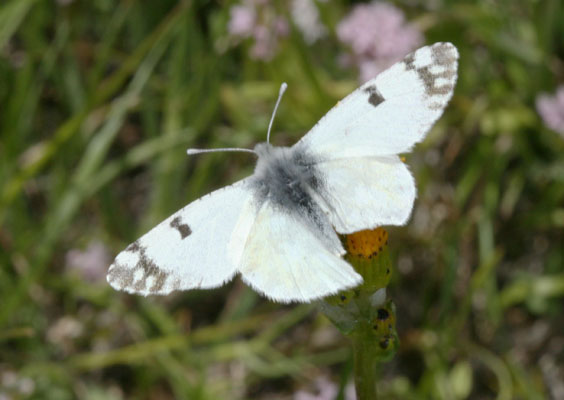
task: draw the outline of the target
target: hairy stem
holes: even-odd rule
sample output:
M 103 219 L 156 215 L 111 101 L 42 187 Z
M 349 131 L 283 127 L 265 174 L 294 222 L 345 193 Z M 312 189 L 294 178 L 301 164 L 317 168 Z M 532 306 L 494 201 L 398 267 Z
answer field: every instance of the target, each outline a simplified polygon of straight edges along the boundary
M 376 382 L 376 374 L 377 358 L 374 353 L 374 340 L 369 335 L 361 334 L 351 336 L 354 356 L 354 377 L 357 400 L 373 400 L 377 399 Z

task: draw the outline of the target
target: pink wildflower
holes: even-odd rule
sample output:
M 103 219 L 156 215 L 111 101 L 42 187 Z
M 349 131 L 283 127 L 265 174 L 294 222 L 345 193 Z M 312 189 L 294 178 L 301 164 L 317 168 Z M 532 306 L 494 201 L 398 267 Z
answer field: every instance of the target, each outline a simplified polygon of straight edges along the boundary
M 246 5 L 239 5 L 233 6 L 230 10 L 230 19 L 228 25 L 228 30 L 230 35 L 237 36 L 244 38 L 251 36 L 256 23 L 256 12 L 255 8 L 248 4 Z
M 564 137 L 564 85 L 558 88 L 554 96 L 543 94 L 539 95 L 536 100 L 536 107 L 546 126 L 555 131 Z
M 327 29 L 321 22 L 318 8 L 313 0 L 293 0 L 291 4 L 291 11 L 292 19 L 297 27 L 301 32 L 306 43 L 311 44 L 327 34 Z
M 250 50 L 250 54 L 251 58 L 265 61 L 272 59 L 276 53 L 277 49 L 277 45 L 280 37 L 287 36 L 289 32 L 288 24 L 285 18 L 277 14 L 273 6 L 266 0 L 243 0 L 242 4 L 231 7 L 230 12 L 230 20 L 228 24 L 228 31 L 231 37 L 237 40 L 251 39 L 253 43 Z
M 294 400 L 332 400 L 336 398 L 338 394 L 339 390 L 337 385 L 333 383 L 325 376 L 320 376 L 315 381 L 315 394 L 300 390 L 294 394 Z M 356 395 L 353 384 L 348 384 L 345 390 L 345 400 L 354 400 L 356 397 Z
M 72 269 L 77 270 L 82 278 L 87 281 L 92 283 L 104 281 L 107 272 L 107 268 L 111 261 L 110 253 L 105 245 L 100 242 L 91 242 L 85 250 L 73 249 L 67 252 L 65 259 L 67 269 Z
M 351 13 L 340 22 L 337 28 L 337 34 L 340 40 L 349 45 L 353 53 L 352 59 L 359 68 L 361 81 L 369 80 L 383 70 L 387 68 L 421 45 L 423 38 L 421 32 L 414 27 L 406 23 L 403 12 L 392 5 L 379 2 L 373 2 L 369 4 L 360 4 L 354 7 Z

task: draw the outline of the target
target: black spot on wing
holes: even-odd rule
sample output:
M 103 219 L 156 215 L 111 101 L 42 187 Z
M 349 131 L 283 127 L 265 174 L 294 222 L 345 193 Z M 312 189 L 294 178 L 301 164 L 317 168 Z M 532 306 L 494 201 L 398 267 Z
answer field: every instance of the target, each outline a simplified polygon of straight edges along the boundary
M 456 54 L 453 49 L 452 45 L 444 43 L 438 43 L 430 47 L 433 62 L 432 64 L 417 68 L 415 64 L 416 58 L 416 52 L 410 54 L 404 58 L 403 62 L 405 66 L 406 70 L 415 70 L 424 85 L 426 95 L 430 97 L 439 96 L 446 96 L 450 94 L 454 88 L 454 80 L 456 76 Z M 445 104 L 440 103 L 434 103 L 429 107 L 432 109 L 441 109 Z M 438 66 L 443 67 L 441 72 L 432 72 L 431 68 Z M 437 84 L 437 80 L 441 78 L 449 82 L 439 86 Z
M 415 54 L 413 53 L 411 53 L 405 57 L 403 61 L 404 65 L 405 63 L 406 70 L 415 70 L 415 66 L 414 64 L 415 58 Z
M 125 249 L 125 251 L 132 252 L 137 252 L 141 250 L 141 248 L 138 241 L 136 241 L 132 243 Z
M 451 84 L 447 84 L 440 86 L 436 86 L 436 79 L 441 78 L 452 79 L 453 75 L 448 71 L 440 73 L 431 73 L 428 67 L 424 67 L 417 70 L 419 75 L 423 82 L 425 87 L 425 93 L 429 96 L 447 95 L 453 90 L 454 86 Z
M 375 108 L 385 100 L 383 96 L 379 91 L 375 84 L 370 86 L 364 89 L 364 92 L 369 94 L 368 102 L 374 106 Z
M 147 256 L 145 247 L 141 246 L 137 240 L 125 249 L 128 251 L 138 253 L 139 259 L 133 268 L 116 262 L 113 264 L 108 273 L 108 281 L 116 285 L 121 289 L 132 289 L 139 292 L 146 291 L 153 293 L 159 292 L 163 287 L 169 275 L 170 274 L 159 268 L 155 262 Z M 147 280 L 152 277 L 152 285 L 147 289 Z M 136 279 L 139 274 L 141 276 Z
M 176 216 L 170 223 L 170 226 L 176 229 L 177 229 L 180 234 L 182 239 L 184 239 L 189 236 L 192 232 L 191 228 L 186 224 L 182 223 L 180 216 Z
M 112 285 L 116 286 L 120 289 L 125 289 L 131 286 L 134 280 L 134 270 L 118 263 L 114 263 L 111 267 L 108 273 L 108 280 Z
M 142 269 L 142 274 L 141 278 L 134 283 L 133 288 L 138 291 L 142 291 L 147 290 L 151 293 L 155 293 L 162 289 L 166 280 L 168 273 L 164 272 L 157 266 L 155 262 L 146 256 L 145 251 L 140 254 L 140 258 L 137 264 L 135 269 L 137 270 Z M 147 288 L 147 280 L 149 277 L 153 277 L 153 283 L 150 288 Z

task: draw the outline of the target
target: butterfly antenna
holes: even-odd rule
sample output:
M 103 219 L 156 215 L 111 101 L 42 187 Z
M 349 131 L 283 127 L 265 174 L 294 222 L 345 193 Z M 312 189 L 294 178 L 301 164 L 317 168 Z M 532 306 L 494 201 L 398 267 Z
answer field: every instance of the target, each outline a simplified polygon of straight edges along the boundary
M 188 155 L 192 155 L 204 153 L 219 152 L 247 152 L 251 153 L 256 154 L 254 150 L 247 149 L 243 148 L 218 148 L 216 149 L 188 149 L 187 152 Z
M 287 83 L 283 82 L 280 88 L 278 97 L 269 125 L 267 135 L 267 143 L 269 143 L 269 139 L 272 126 L 274 118 L 276 114 L 279 104 L 284 93 L 287 88 Z

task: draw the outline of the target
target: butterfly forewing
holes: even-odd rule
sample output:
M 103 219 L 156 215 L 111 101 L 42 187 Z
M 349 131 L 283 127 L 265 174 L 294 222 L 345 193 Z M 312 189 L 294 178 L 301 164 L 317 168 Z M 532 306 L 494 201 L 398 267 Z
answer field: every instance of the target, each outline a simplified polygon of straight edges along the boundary
M 327 205 L 329 218 L 336 231 L 343 234 L 373 228 L 384 225 L 403 225 L 409 218 L 416 194 L 413 178 L 406 165 L 396 156 L 378 156 L 372 157 L 341 158 L 320 163 L 315 167 L 323 177 L 324 184 L 320 196 Z
M 174 290 L 217 287 L 231 279 L 236 272 L 244 247 L 248 231 L 253 224 L 256 210 L 253 204 L 252 192 L 246 179 L 224 188 L 215 191 L 191 203 L 168 218 L 129 246 L 117 256 L 108 273 L 107 280 L 116 289 L 145 295 L 152 294 L 167 294 Z
M 340 102 L 321 119 L 295 146 L 306 148 L 323 159 L 387 155 L 392 155 L 409 151 L 414 144 L 422 140 L 433 124 L 440 116 L 452 95 L 457 76 L 458 51 L 451 43 L 438 43 L 417 50 L 356 90 Z

